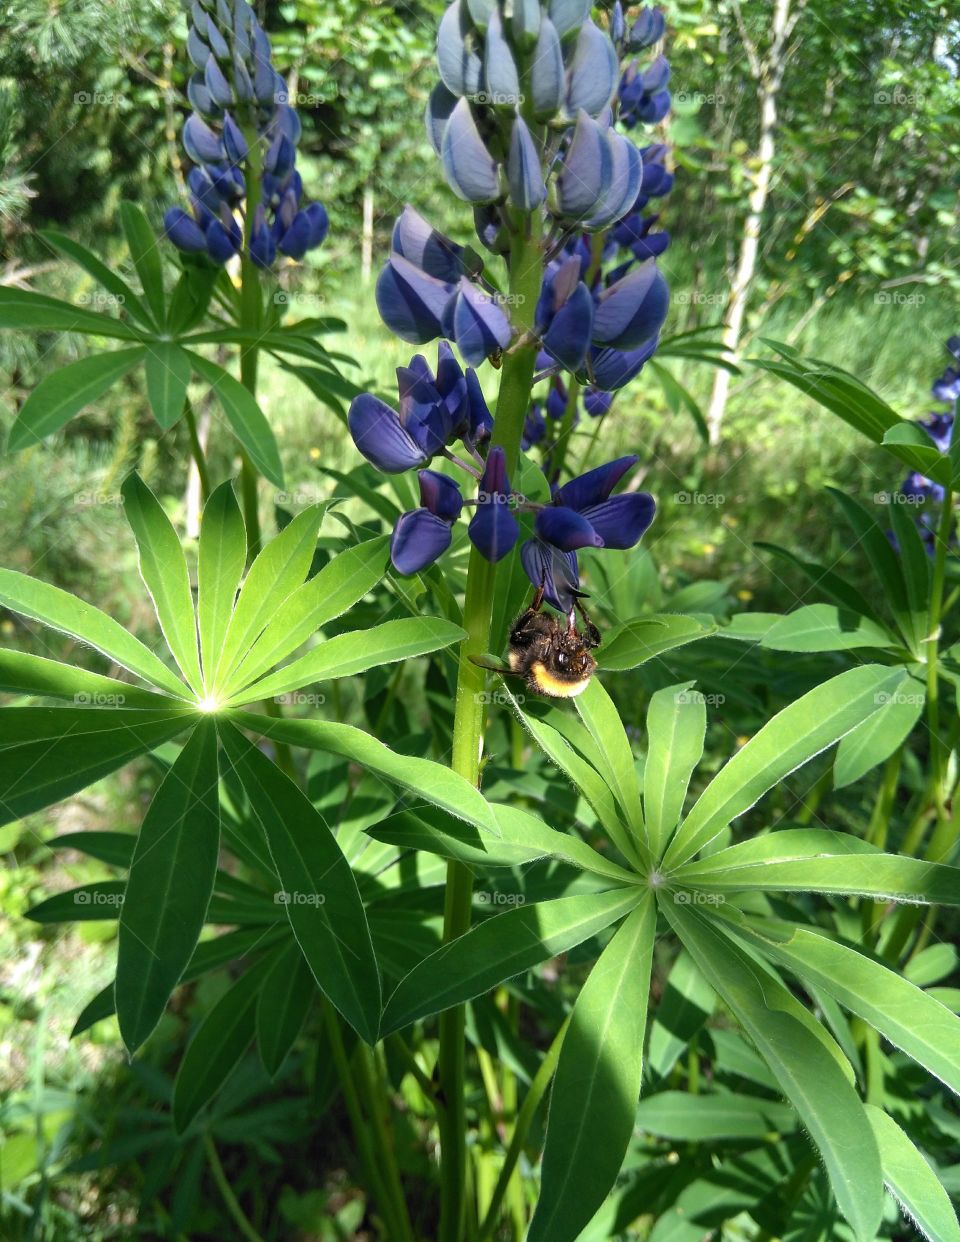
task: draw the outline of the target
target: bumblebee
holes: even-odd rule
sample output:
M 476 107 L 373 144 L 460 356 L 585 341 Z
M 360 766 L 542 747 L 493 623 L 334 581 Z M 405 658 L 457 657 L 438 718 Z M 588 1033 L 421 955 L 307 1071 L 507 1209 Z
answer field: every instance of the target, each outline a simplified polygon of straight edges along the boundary
M 564 620 L 542 611 L 544 591 L 542 585 L 536 592 L 530 606 L 517 617 L 510 630 L 508 660 L 510 672 L 525 677 L 529 689 L 541 695 L 558 698 L 575 697 L 585 689 L 597 666 L 590 650 L 600 645 L 601 636 L 579 599 Z M 576 625 L 577 610 L 585 623 L 582 632 Z

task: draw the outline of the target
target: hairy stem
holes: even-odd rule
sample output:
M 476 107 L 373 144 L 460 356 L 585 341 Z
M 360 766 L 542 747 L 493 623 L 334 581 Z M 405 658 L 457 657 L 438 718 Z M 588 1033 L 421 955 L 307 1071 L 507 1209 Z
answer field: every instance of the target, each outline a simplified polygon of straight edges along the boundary
M 483 695 L 486 673 L 469 658 L 489 650 L 496 568 L 473 547 L 470 556 L 462 625 L 468 634 L 460 649 L 451 763 L 453 770 L 478 786 L 485 708 Z M 438 1071 L 440 1107 L 439 1120 L 441 1151 L 441 1214 L 439 1242 L 461 1242 L 465 1223 L 466 1148 L 464 1007 L 458 1006 L 441 1014 Z M 536 344 L 532 342 L 505 356 L 491 446 L 503 447 L 509 477 L 515 474 L 534 371 Z M 525 234 L 514 233 L 510 269 L 510 290 L 515 307 L 514 326 L 521 335 L 532 327 L 543 272 L 538 217 L 533 217 Z M 472 874 L 463 863 L 448 863 L 444 916 L 444 941 L 461 936 L 470 926 Z

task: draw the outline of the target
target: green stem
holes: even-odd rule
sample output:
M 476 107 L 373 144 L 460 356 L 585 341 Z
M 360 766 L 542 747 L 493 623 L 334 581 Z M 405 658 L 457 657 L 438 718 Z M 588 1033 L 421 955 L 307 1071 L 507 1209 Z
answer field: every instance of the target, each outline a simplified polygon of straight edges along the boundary
M 467 635 L 460 647 L 451 762 L 452 770 L 479 786 L 480 756 L 485 716 L 484 692 L 486 673 L 469 658 L 489 650 L 496 568 L 473 547 L 470 556 L 462 622 Z M 459 1006 L 446 1011 L 440 1016 L 438 1069 L 441 1164 L 441 1215 L 438 1242 L 461 1242 L 465 1223 L 466 1151 L 464 1007 Z M 516 473 L 522 431 L 534 374 L 536 343 L 531 341 L 508 352 L 504 361 L 491 447 L 502 446 L 509 478 Z M 510 269 L 510 290 L 515 307 L 514 324 L 520 338 L 531 330 L 543 274 L 538 215 L 527 222 L 529 232 L 513 234 Z M 453 861 L 448 864 L 444 914 L 444 941 L 455 939 L 470 927 L 473 873 L 463 864 Z
M 385 1110 L 385 1089 L 381 1083 L 371 1048 L 361 1042 L 356 1049 L 354 1059 L 360 1091 L 365 1101 L 367 1112 L 373 1122 L 373 1128 L 386 1191 L 390 1196 L 394 1215 L 399 1227 L 397 1242 L 415 1242 L 395 1155 L 394 1148 Z
M 251 1242 L 263 1242 L 262 1237 L 256 1231 L 244 1213 L 228 1181 L 213 1140 L 210 1134 L 205 1134 L 203 1140 L 204 1147 L 213 1176 L 230 1215 L 244 1238 Z
M 387 1231 L 387 1237 L 391 1239 L 402 1236 L 396 1229 L 391 1198 L 381 1177 L 371 1141 L 369 1127 L 363 1113 L 343 1041 L 338 1015 L 326 998 L 322 998 L 321 1005 L 338 1079 L 347 1109 L 366 1182 L 378 1205 Z
M 527 1137 L 530 1127 L 555 1071 L 565 1033 L 569 1024 L 569 1016 L 563 1023 L 543 1059 L 532 1082 L 518 1114 L 511 1138 L 489 1207 L 476 1236 L 475 1242 L 483 1242 L 492 1236 L 496 1228 L 499 1211 Z
M 191 453 L 197 469 L 202 501 L 205 505 L 211 490 L 209 474 L 205 453 L 199 437 L 197 423 L 192 404 L 187 397 L 184 402 L 184 416 L 188 430 L 191 448 Z

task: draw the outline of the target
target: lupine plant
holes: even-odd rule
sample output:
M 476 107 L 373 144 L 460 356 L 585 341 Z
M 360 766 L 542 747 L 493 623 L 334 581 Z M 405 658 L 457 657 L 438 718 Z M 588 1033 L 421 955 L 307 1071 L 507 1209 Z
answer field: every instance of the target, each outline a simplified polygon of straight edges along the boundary
M 958 659 L 951 639 L 953 515 L 960 460 L 953 410 L 918 427 L 848 374 L 782 347 L 755 361 L 854 425 L 912 472 L 874 512 L 842 492 L 834 497 L 878 579 L 887 611 L 878 616 L 844 570 L 770 547 L 829 599 L 782 615 L 712 611 L 696 591 L 663 596 L 641 539 L 656 518 L 655 494 L 638 490 L 639 453 L 593 463 L 600 438 L 574 436 L 579 404 L 600 421 L 638 397 L 652 367 L 676 410 L 695 402 L 653 355 L 715 361 L 700 338 L 664 338 L 669 285 L 658 264 L 670 239 L 644 211 L 672 185 L 665 145 L 634 140 L 669 110 L 662 13 L 593 12 L 585 0 L 454 0 L 442 17 L 425 128 L 453 195 L 473 208 L 475 238 L 448 238 L 410 205 L 397 218 L 375 296 L 383 323 L 406 343 L 438 349 L 398 369 L 396 400 L 358 389 L 318 338 L 343 326 L 334 319 L 284 323 L 277 291 L 329 228 L 295 168 L 299 125 L 260 24 L 245 0 L 195 0 L 188 13 L 187 197 L 155 229 L 133 204 L 120 213 L 138 288 L 65 235 L 46 236 L 116 299 L 113 316 L 13 288 L 0 288 L 0 326 L 117 340 L 40 382 L 17 413 L 8 448 L 18 452 L 52 435 L 135 367 L 161 428 L 181 421 L 205 497 L 198 541 L 185 540 L 140 473 L 125 479 L 122 501 L 156 628 L 142 635 L 95 605 L 27 573 L 0 569 L 0 605 L 48 638 L 50 655 L 0 651 L 0 808 L 4 823 L 37 813 L 146 755 L 159 777 L 138 831 L 68 833 L 50 843 L 98 859 L 117 876 L 53 895 L 29 911 L 34 921 L 116 920 L 117 978 L 79 1014 L 75 1035 L 113 1016 L 135 1067 L 157 1041 L 172 995 L 208 975 L 227 981 L 194 1026 L 161 1110 L 140 1116 L 138 1142 L 171 1180 L 207 1164 L 240 1237 L 283 1238 L 283 1222 L 232 1190 L 217 1148 L 245 1133 L 273 1152 L 276 1136 L 249 1100 L 301 1087 L 300 1113 L 342 1102 L 366 1207 L 365 1233 L 395 1242 L 707 1237 L 899 1239 L 913 1226 L 934 1242 L 960 1239 L 947 1189 L 925 1152 L 957 1134 L 945 1093 L 960 1093 L 959 1004 L 930 957 L 943 908 L 960 906 L 956 795 Z M 261 481 L 282 484 L 281 450 L 257 399 L 259 354 L 267 353 L 340 416 L 357 465 L 330 496 L 261 529 Z M 509 635 L 531 600 L 547 630 L 589 646 L 598 671 L 568 692 L 516 678 Z M 777 686 L 782 704 L 739 688 L 747 731 L 718 761 L 708 684 L 744 665 Z M 214 480 L 193 408 L 211 392 L 222 405 L 240 476 Z M 865 824 L 841 799 L 851 787 L 873 802 Z M 955 404 L 959 382 L 952 366 L 933 390 Z M 83 1167 L 105 1167 L 115 1158 L 105 1142 Z

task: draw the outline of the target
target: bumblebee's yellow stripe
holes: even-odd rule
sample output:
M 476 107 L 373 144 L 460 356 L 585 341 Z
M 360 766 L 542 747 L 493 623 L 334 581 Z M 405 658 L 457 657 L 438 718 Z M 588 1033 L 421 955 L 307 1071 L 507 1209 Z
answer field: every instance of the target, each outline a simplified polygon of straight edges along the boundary
M 530 676 L 539 692 L 547 696 L 564 698 L 577 696 L 586 688 L 590 680 L 589 676 L 575 681 L 561 679 L 548 669 L 543 663 L 538 661 L 531 666 Z

